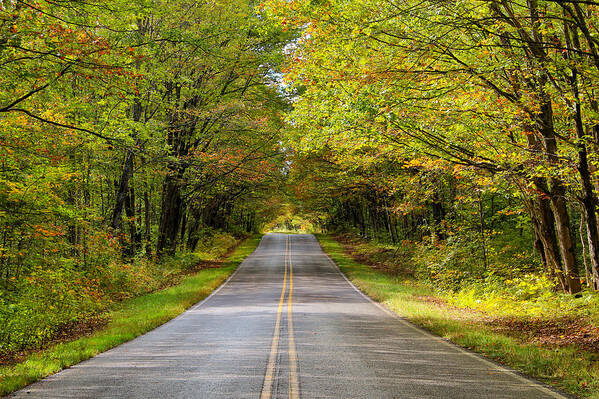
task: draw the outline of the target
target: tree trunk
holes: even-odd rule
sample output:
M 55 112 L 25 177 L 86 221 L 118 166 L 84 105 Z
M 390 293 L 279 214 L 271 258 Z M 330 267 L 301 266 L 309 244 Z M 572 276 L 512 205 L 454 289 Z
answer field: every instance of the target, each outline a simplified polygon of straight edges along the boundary
M 583 257 L 583 261 L 585 272 L 585 278 L 587 287 L 591 287 L 593 281 L 591 268 L 589 262 L 589 255 L 586 238 L 584 232 L 585 227 L 586 223 L 584 212 L 581 214 L 581 218 L 579 228 L 579 235 L 581 242 L 583 251 L 582 255 Z
M 181 197 L 180 189 L 178 180 L 173 175 L 168 175 L 165 180 L 163 186 L 162 205 L 162 209 L 159 227 L 157 245 L 157 252 L 159 256 L 166 254 L 174 254 L 177 244 L 177 240 L 181 221 L 183 201 Z
M 591 272 L 589 277 L 591 278 L 591 285 L 595 290 L 599 290 L 599 232 L 597 226 L 597 218 L 596 213 L 597 203 L 597 199 L 593 190 L 593 185 L 589 169 L 586 146 L 584 142 L 579 143 L 579 160 L 578 169 L 582 185 L 582 196 L 581 201 L 584 211 L 584 217 L 581 216 L 584 220 L 586 224 L 588 247 L 588 252 Z M 582 128 L 582 119 L 577 122 L 577 131 Z M 583 139 L 581 131 L 578 138 Z
M 551 200 L 551 204 L 555 219 L 561 255 L 564 268 L 564 276 L 568 292 L 573 294 L 581 291 L 581 285 L 579 277 L 578 268 L 574 252 L 574 243 L 572 238 L 572 234 L 570 226 L 570 220 L 565 197 L 565 188 L 559 179 L 552 179 Z
M 483 262 L 484 267 L 486 272 L 488 269 L 487 249 L 486 242 L 486 232 L 485 234 L 486 226 L 485 222 L 484 205 L 482 195 L 479 190 L 479 211 L 480 231 Z
M 445 235 L 444 230 L 442 225 L 446 214 L 446 212 L 442 202 L 439 198 L 439 194 L 435 193 L 432 199 L 432 211 L 434 227 L 434 232 L 440 240 L 445 239 Z
M 553 176 L 550 180 L 550 199 L 556 224 L 558 240 L 560 248 L 562 262 L 567 291 L 571 293 L 576 293 L 580 291 L 581 287 L 576 259 L 574 253 L 574 244 L 571 231 L 570 222 L 566 199 L 566 188 L 559 178 Z M 546 93 L 542 93 L 540 98 L 541 102 L 540 111 L 536 121 L 537 127 L 543 138 L 543 145 L 548 160 L 551 165 L 559 165 L 559 159 L 557 155 L 557 145 L 553 122 L 553 112 L 551 102 Z
M 193 222 L 189 224 L 187 240 L 186 246 L 189 251 L 194 251 L 199 241 L 199 235 L 198 233 L 201 222 L 198 217 L 194 217 Z
M 141 240 L 141 236 L 138 232 L 137 225 L 135 218 L 135 198 L 134 187 L 130 185 L 128 194 L 125 201 L 125 213 L 127 217 L 129 228 L 130 236 L 128 245 L 123 248 L 123 252 L 126 256 L 131 257 L 135 256 L 139 246 Z
M 151 215 L 149 195 L 147 185 L 144 194 L 144 212 L 145 234 L 145 239 L 144 237 L 145 245 L 145 250 L 147 258 L 151 257 L 152 250 L 151 247 L 151 224 L 150 215 Z
M 578 171 L 581 179 L 582 191 L 582 196 L 581 201 L 584 211 L 584 219 L 586 224 L 588 247 L 588 252 L 590 263 L 590 273 L 588 273 L 587 266 L 587 259 L 585 256 L 585 271 L 587 271 L 587 284 L 591 278 L 590 284 L 595 290 L 599 290 L 599 232 L 597 226 L 597 218 L 596 214 L 597 204 L 597 199 L 593 189 L 593 184 L 589 167 L 587 147 L 582 116 L 579 94 L 577 74 L 577 70 L 573 68 L 570 82 L 575 98 L 574 110 L 575 120 L 575 129 L 578 140 Z M 583 249 L 585 246 L 584 239 L 582 241 Z M 573 41 L 577 44 L 577 39 Z
M 187 231 L 188 214 L 187 209 L 183 206 L 182 212 L 180 232 L 180 242 L 183 243 L 185 242 L 185 235 Z
M 398 241 L 397 232 L 393 223 L 389 210 L 388 204 L 386 202 L 385 207 L 385 213 L 386 221 L 392 241 L 393 244 L 396 244 Z
M 548 265 L 547 260 L 545 255 L 545 251 L 542 238 L 541 239 L 540 227 L 535 213 L 533 211 L 531 215 L 531 220 L 533 227 L 534 233 L 534 237 L 533 246 L 537 251 L 540 255 L 542 264 L 545 271 L 549 271 L 550 269 Z M 552 280 L 555 276 L 553 274 L 548 274 Z M 531 205 L 534 206 L 534 204 Z
M 115 230 L 120 231 L 122 226 L 122 214 L 129 191 L 129 181 L 133 174 L 134 158 L 133 152 L 127 151 L 125 158 L 120 180 L 117 187 L 116 198 L 111 220 L 111 227 Z
M 541 178 L 535 178 L 536 189 L 542 193 L 537 195 L 533 212 L 536 207 L 539 232 L 538 233 L 543 245 L 544 257 L 546 261 L 548 277 L 552 279 L 557 279 L 563 291 L 567 291 L 567 287 L 559 254 L 559 247 L 555 231 L 555 224 L 554 217 L 549 200 L 544 193 L 547 188 L 545 180 Z

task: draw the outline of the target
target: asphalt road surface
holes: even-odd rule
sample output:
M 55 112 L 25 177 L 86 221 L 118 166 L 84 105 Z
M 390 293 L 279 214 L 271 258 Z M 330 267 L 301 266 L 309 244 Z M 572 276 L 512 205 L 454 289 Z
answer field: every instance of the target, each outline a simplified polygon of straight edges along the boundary
M 312 235 L 267 234 L 257 250 L 242 263 L 232 278 L 211 296 L 178 317 L 149 333 L 27 387 L 12 396 L 19 398 L 301 398 L 564 398 L 552 390 L 431 335 L 394 316 L 362 295 L 351 285 L 322 251 Z

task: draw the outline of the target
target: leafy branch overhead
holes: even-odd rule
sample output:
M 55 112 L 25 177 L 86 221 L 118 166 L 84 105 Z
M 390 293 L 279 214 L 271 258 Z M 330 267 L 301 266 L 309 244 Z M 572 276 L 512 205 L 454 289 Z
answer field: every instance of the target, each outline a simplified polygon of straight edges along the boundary
M 257 231 L 279 209 L 272 205 L 284 178 L 284 151 L 281 145 L 284 111 L 289 107 L 287 97 L 278 89 L 276 73 L 283 58 L 283 49 L 290 35 L 267 19 L 249 2 L 221 0 L 207 3 L 159 1 L 0 1 L 0 278 L 0 340 L 0 357 L 46 342 L 67 323 L 83 321 L 104 310 L 112 301 L 150 289 L 169 277 L 168 261 L 178 253 L 198 251 L 223 237 L 233 242 Z

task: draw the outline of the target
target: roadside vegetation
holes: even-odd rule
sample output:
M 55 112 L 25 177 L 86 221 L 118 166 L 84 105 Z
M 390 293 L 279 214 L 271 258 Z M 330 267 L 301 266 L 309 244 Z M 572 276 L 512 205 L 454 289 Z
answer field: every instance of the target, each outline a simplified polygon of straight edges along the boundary
M 550 299 L 540 292 L 514 295 L 500 295 L 502 306 L 497 307 L 492 299 L 477 301 L 474 307 L 470 301 L 463 302 L 464 293 L 443 290 L 428 282 L 420 281 L 397 271 L 394 265 L 396 257 L 388 255 L 389 246 L 365 242 L 360 239 L 320 234 L 318 238 L 323 248 L 357 287 L 372 298 L 411 322 L 453 342 L 577 396 L 587 398 L 599 398 L 599 349 L 596 344 L 599 333 L 595 323 L 597 315 L 597 295 L 589 293 L 583 298 L 575 299 L 555 292 Z M 588 330 L 571 334 L 571 320 L 579 321 L 579 326 Z M 589 341 L 583 340 L 587 334 L 593 335 Z
M 481 0 L 446 2 L 434 0 L 218 0 L 205 2 L 126 0 L 94 1 L 0 1 L 0 358 L 7 359 L 37 348 L 63 334 L 107 323 L 101 315 L 122 301 L 170 286 L 195 267 L 199 259 L 217 258 L 236 241 L 265 229 L 341 233 L 349 251 L 373 268 L 357 268 L 364 276 L 363 288 L 382 282 L 371 294 L 385 299 L 394 291 L 425 316 L 458 337 L 458 321 L 425 313 L 468 309 L 461 317 L 490 319 L 471 323 L 485 333 L 471 346 L 483 351 L 483 337 L 505 337 L 491 345 L 507 363 L 540 377 L 558 380 L 570 391 L 594 396 L 599 299 L 599 3 L 579 0 Z
M 64 266 L 55 270 L 36 269 L 20 281 L 14 283 L 11 290 L 7 290 L 1 299 L 6 306 L 0 311 L 0 364 L 13 362 L 24 351 L 42 348 L 54 339 L 76 335 L 78 331 L 96 327 L 105 321 L 107 312 L 121 301 L 165 288 L 179 283 L 183 277 L 201 268 L 210 267 L 217 260 L 221 258 L 243 240 L 224 233 L 215 233 L 212 237 L 206 236 L 205 243 L 194 252 L 184 252 L 165 258 L 159 262 L 150 260 L 142 257 L 130 263 L 124 263 L 120 258 L 118 250 L 105 250 L 106 263 L 91 270 L 70 269 Z
M 270 0 L 263 7 L 285 29 L 298 31 L 299 38 L 289 50 L 284 75 L 288 89 L 297 93 L 288 117 L 287 136 L 292 150 L 290 177 L 300 208 L 321 230 L 354 231 L 366 239 L 382 239 L 397 244 L 407 240 L 429 248 L 423 255 L 429 257 L 427 273 L 449 289 L 481 277 L 488 284 L 526 281 L 546 291 L 557 290 L 576 295 L 586 287 L 599 291 L 598 165 L 599 153 L 599 79 L 598 6 L 593 2 L 536 0 L 532 1 L 462 1 L 458 2 L 354 0 L 350 1 Z
M 582 396 L 597 396 L 597 356 L 599 344 L 599 226 L 598 222 L 599 188 L 599 5 L 594 2 L 537 0 L 523 2 L 515 1 L 355 0 L 349 1 L 265 0 L 264 9 L 286 29 L 297 32 L 299 38 L 290 46 L 284 72 L 286 87 L 295 93 L 286 131 L 291 153 L 289 180 L 294 196 L 295 212 L 311 221 L 316 230 L 336 235 L 359 261 L 371 267 L 352 265 L 347 271 L 365 291 L 416 322 L 527 373 L 548 380 Z
M 284 177 L 284 153 L 280 145 L 283 112 L 289 107 L 286 97 L 277 89 L 274 78 L 288 34 L 262 17 L 250 1 L 222 1 L 190 4 L 180 1 L 46 1 L 32 2 L 0 0 L 0 362 L 10 362 L 24 352 L 39 349 L 55 339 L 105 324 L 104 314 L 120 302 L 171 286 L 208 261 L 220 258 L 239 241 L 260 231 L 279 211 L 278 196 Z
M 55 343 L 45 349 L 21 353 L 7 365 L 0 364 L 0 396 L 21 388 L 33 382 L 98 354 L 147 332 L 157 327 L 178 315 L 194 304 L 203 299 L 226 280 L 244 258 L 254 251 L 260 240 L 260 236 L 255 236 L 246 240 L 222 261 L 213 257 L 211 262 L 205 262 L 198 265 L 191 262 L 181 262 L 181 258 L 171 260 L 184 273 L 179 275 L 171 287 L 121 301 L 110 306 L 109 310 L 101 315 L 105 323 L 73 340 L 71 336 L 61 337 L 65 342 Z M 194 269 L 197 265 L 201 270 Z

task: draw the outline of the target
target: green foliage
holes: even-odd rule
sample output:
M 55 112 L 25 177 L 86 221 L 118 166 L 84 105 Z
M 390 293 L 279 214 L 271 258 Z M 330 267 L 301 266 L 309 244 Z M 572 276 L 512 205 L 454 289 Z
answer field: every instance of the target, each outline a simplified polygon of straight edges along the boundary
M 35 271 L 24 281 L 13 286 L 11 291 L 5 291 L 3 297 L 0 297 L 0 319 L 2 327 L 0 331 L 0 355 L 18 351 L 26 348 L 39 347 L 54 335 L 57 329 L 69 323 L 76 322 L 104 310 L 106 306 L 96 294 L 94 287 L 82 285 L 81 275 L 74 271 L 65 269 L 53 271 L 41 270 Z
M 267 232 L 271 231 L 287 233 L 291 232 L 296 233 L 314 233 L 319 232 L 320 228 L 317 221 L 315 221 L 312 217 L 301 214 L 302 209 L 293 203 L 285 203 L 281 208 L 280 214 L 266 225 L 265 225 L 263 230 Z
M 277 89 L 276 75 L 289 34 L 265 18 L 251 1 L 216 0 L 211 2 L 151 1 L 59 2 L 44 0 L 36 2 L 0 1 L 0 271 L 0 356 L 43 345 L 68 323 L 77 323 L 104 312 L 112 303 L 163 288 L 195 268 L 199 261 L 219 259 L 242 238 L 258 230 L 279 211 L 272 204 L 283 179 L 284 153 L 280 145 L 280 131 L 288 99 Z
M 325 250 L 354 284 L 369 296 L 415 324 L 468 349 L 481 353 L 490 358 L 580 397 L 595 398 L 599 396 L 599 369 L 596 354 L 571 345 L 560 347 L 549 347 L 526 342 L 520 334 L 506 334 L 506 330 L 496 331 L 486 323 L 487 317 L 480 318 L 478 313 L 439 305 L 447 296 L 438 297 L 434 289 L 430 286 L 369 267 L 347 255 L 340 244 L 330 236 L 319 235 L 318 239 Z M 539 305 L 544 309 L 552 309 L 541 314 L 555 319 L 568 314 L 576 317 L 586 316 L 590 312 L 595 315 L 595 322 L 599 321 L 596 310 L 599 297 L 596 293 L 585 293 L 582 298 L 575 298 L 571 295 L 553 294 L 548 299 L 544 290 L 540 296 L 531 300 L 518 300 L 502 297 L 497 291 L 495 299 L 501 299 L 496 309 L 487 309 L 490 316 L 523 315 L 522 310 Z M 538 292 L 547 281 L 529 276 L 524 284 L 526 292 Z M 482 303 L 480 293 L 473 293 L 466 288 L 461 294 L 468 304 Z
M 557 292 L 553 289 L 555 283 L 537 274 L 527 274 L 521 277 L 506 281 L 500 280 L 488 280 L 480 284 L 473 284 L 456 291 L 439 293 L 447 302 L 459 306 L 482 311 L 497 317 L 509 317 L 527 319 L 549 319 L 559 317 L 571 317 L 575 319 L 588 320 L 594 325 L 599 324 L 599 311 L 597 307 L 599 296 L 594 292 L 587 290 L 577 297 Z
M 458 290 L 465 285 L 474 281 L 484 278 L 485 272 L 484 268 L 480 259 L 480 242 L 474 237 L 468 237 L 466 234 L 452 237 L 445 242 L 434 245 L 420 245 L 415 258 L 417 261 L 417 272 L 419 276 L 433 284 L 441 290 Z
M 366 241 L 351 233 L 346 233 L 336 237 L 350 247 L 352 255 L 371 264 L 376 268 L 402 278 L 413 277 L 417 271 L 417 266 L 416 259 L 420 259 L 417 253 L 417 246 L 412 242 L 408 240 L 403 241 L 397 245 L 393 245 L 388 243 L 372 241 Z
M 430 261 L 429 272 L 437 275 L 436 264 L 454 272 L 444 283 L 448 289 L 476 276 L 479 264 L 464 264 L 462 258 L 470 252 L 481 252 L 484 274 L 493 272 L 502 265 L 492 264 L 493 251 L 504 251 L 505 247 L 486 248 L 487 235 L 509 231 L 526 218 L 528 239 L 539 251 L 546 274 L 558 281 L 560 288 L 573 294 L 581 290 L 579 254 L 575 254 L 573 220 L 583 219 L 581 242 L 593 249 L 586 279 L 599 290 L 599 235 L 597 231 L 597 146 L 599 135 L 599 109 L 594 99 L 599 91 L 599 65 L 596 53 L 597 5 L 572 1 L 419 1 L 385 2 L 366 0 L 314 2 L 307 0 L 269 0 L 264 7 L 269 15 L 287 29 L 299 29 L 301 36 L 289 54 L 284 76 L 290 87 L 298 92 L 289 116 L 288 140 L 295 151 L 291 177 L 298 180 L 297 197 L 330 228 L 355 228 L 365 237 L 378 238 L 385 229 L 393 242 L 409 239 L 419 241 L 430 235 L 447 241 L 437 260 Z M 497 210 L 506 211 L 510 219 L 492 229 Z M 518 271 L 535 269 L 538 261 L 518 262 Z M 496 199 L 501 209 L 492 208 Z
M 259 243 L 261 237 L 252 237 L 239 246 L 220 268 L 207 269 L 183 278 L 179 284 L 166 289 L 120 302 L 108 315 L 110 322 L 105 328 L 90 335 L 70 342 L 61 343 L 45 350 L 27 355 L 26 360 L 15 365 L 0 367 L 0 395 L 5 395 L 38 380 L 82 361 L 138 336 L 168 321 L 207 296 L 231 274 L 243 259 L 253 252 Z
M 433 245 L 404 241 L 398 246 L 378 242 L 366 241 L 350 233 L 336 237 L 348 247 L 355 258 L 370 265 L 376 270 L 398 277 L 404 284 L 415 284 L 425 287 L 451 304 L 461 307 L 483 311 L 494 317 L 507 317 L 527 319 L 562 317 L 571 317 L 575 319 L 588 319 L 590 323 L 599 324 L 599 310 L 596 306 L 599 300 L 599 295 L 589 290 L 576 297 L 555 291 L 555 281 L 548 279 L 538 267 L 535 272 L 518 269 L 518 265 L 512 263 L 518 259 L 499 253 L 491 256 L 488 270 L 484 268 L 480 256 L 480 243 L 448 240 L 448 243 Z M 496 237 L 488 245 L 503 244 L 503 240 Z M 406 282 L 413 278 L 413 283 Z
M 181 252 L 171 257 L 167 257 L 158 262 L 141 257 L 130 263 L 124 263 L 115 258 L 104 264 L 97 264 L 91 271 L 65 266 L 51 270 L 43 268 L 37 268 L 24 279 L 20 280 L 15 279 L 9 290 L 3 290 L 0 299 L 0 319 L 3 327 L 0 331 L 0 356 L 42 346 L 55 336 L 57 331 L 72 323 L 81 322 L 103 313 L 119 301 L 151 292 L 180 281 L 183 275 L 194 268 L 199 262 L 218 260 L 239 243 L 237 239 L 226 233 L 215 233 L 204 242 L 204 252 Z
M 231 248 L 238 242 L 236 238 L 230 234 L 216 231 L 208 234 L 204 233 L 193 254 L 205 260 L 215 260 L 223 257 L 227 252 Z

